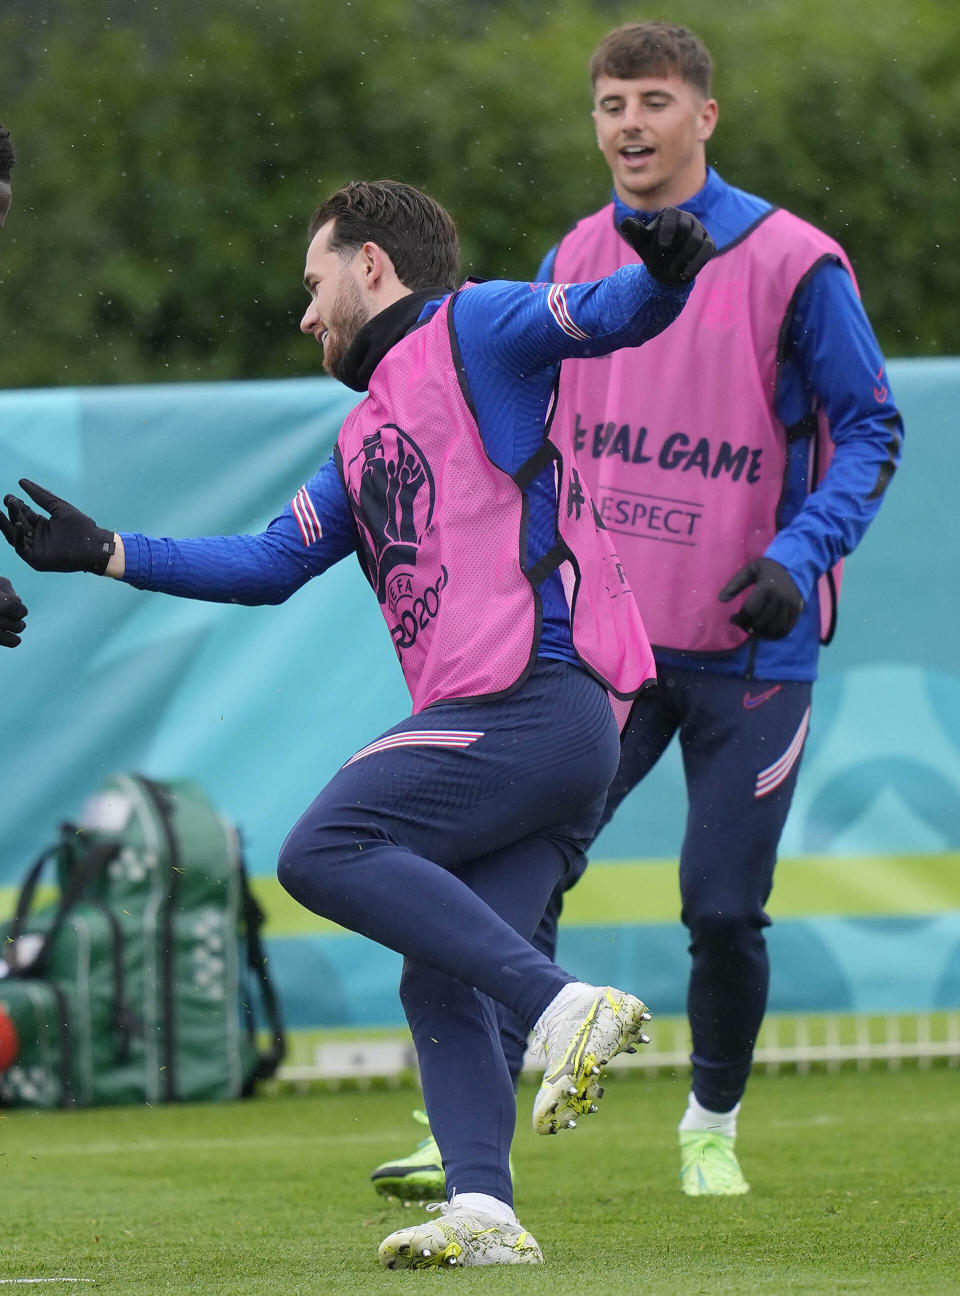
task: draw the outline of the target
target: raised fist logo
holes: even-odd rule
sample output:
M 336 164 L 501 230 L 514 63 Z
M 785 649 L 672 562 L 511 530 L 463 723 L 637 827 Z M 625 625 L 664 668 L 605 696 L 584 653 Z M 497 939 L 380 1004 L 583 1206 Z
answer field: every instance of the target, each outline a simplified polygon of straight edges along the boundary
M 412 438 L 396 425 L 386 423 L 364 439 L 361 449 L 349 463 L 347 475 L 351 504 L 360 532 L 368 577 L 381 603 L 385 604 L 387 582 L 391 571 L 398 566 L 415 566 L 421 540 L 432 519 L 435 503 L 435 482 L 428 463 Z

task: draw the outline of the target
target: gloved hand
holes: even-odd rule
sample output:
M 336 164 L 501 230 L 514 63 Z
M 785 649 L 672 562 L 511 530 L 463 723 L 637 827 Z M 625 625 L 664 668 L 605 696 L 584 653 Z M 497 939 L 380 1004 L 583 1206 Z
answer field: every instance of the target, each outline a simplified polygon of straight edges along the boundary
M 18 596 L 9 580 L 0 576 L 0 646 L 15 647 L 21 642 L 19 635 L 25 628 L 24 618 L 27 614 L 27 609 Z
M 641 258 L 650 275 L 661 283 L 676 286 L 691 282 L 715 252 L 715 244 L 699 220 L 690 213 L 671 207 L 663 208 L 648 226 L 635 217 L 627 217 L 620 225 L 620 232 Z
M 732 623 L 761 638 L 776 639 L 785 637 L 794 627 L 804 604 L 800 591 L 786 569 L 776 561 L 763 556 L 749 563 L 731 578 L 718 595 L 719 601 L 728 602 L 752 584 L 756 586 L 738 612 L 729 618 Z
M 98 527 L 87 515 L 40 486 L 26 479 L 21 479 L 19 485 L 33 500 L 50 514 L 49 519 L 39 515 L 21 499 L 11 494 L 3 498 L 9 517 L 0 512 L 0 531 L 22 559 L 37 571 L 87 571 L 103 575 L 115 548 L 114 533 Z

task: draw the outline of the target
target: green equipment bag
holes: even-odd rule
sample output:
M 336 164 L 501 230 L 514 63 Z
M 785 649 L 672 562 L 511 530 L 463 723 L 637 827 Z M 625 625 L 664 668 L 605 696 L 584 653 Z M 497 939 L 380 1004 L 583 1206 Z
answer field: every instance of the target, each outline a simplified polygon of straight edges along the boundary
M 4 1024 L 6 1045 L 15 1045 L 16 1066 L 6 1073 L 0 1072 L 0 1106 L 15 1101 L 20 1105 L 50 1108 L 72 1105 L 74 1092 L 72 1042 L 68 1021 L 72 1014 L 67 993 L 50 981 L 11 978 L 0 980 L 0 1020 Z
M 111 776 L 86 807 L 79 825 L 63 825 L 59 842 L 40 857 L 23 881 L 13 920 L 0 931 L 0 1011 L 6 1014 L 17 1042 L 15 1059 L 0 1075 L 0 1103 L 8 1105 L 61 1106 L 237 1098 L 251 1092 L 256 1080 L 273 1074 L 285 1052 L 283 1025 L 260 939 L 263 914 L 249 889 L 238 831 L 213 807 L 199 785 L 187 780 L 161 782 L 121 773 Z M 56 861 L 59 900 L 35 912 L 34 901 L 46 864 Z M 260 1021 L 269 1035 L 269 1046 L 261 1051 L 256 1043 Z

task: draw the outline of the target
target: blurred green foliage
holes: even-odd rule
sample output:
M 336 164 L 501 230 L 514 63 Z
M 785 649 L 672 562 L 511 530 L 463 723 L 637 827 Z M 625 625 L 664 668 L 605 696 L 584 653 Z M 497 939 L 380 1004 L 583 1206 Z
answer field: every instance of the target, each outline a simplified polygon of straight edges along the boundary
M 852 257 L 876 331 L 888 356 L 956 352 L 960 335 L 960 258 L 955 255 L 960 139 L 960 32 L 953 0 L 912 0 L 908 6 L 865 0 L 686 0 L 652 10 L 588 0 L 552 5 L 515 0 L 509 6 L 472 0 L 165 0 L 62 0 L 42 22 L 16 3 L 0 17 L 0 119 L 12 129 L 19 150 L 13 210 L 0 239 L 0 387 L 318 374 L 316 345 L 298 335 L 306 221 L 319 200 L 347 179 L 389 176 L 423 186 L 451 210 L 461 229 L 465 271 L 489 277 L 531 277 L 545 252 L 575 219 L 607 201 L 610 180 L 592 133 L 586 61 L 599 38 L 616 23 L 643 16 L 683 21 L 701 35 L 714 53 L 721 118 L 709 155 L 725 178 L 811 219 L 839 239 Z

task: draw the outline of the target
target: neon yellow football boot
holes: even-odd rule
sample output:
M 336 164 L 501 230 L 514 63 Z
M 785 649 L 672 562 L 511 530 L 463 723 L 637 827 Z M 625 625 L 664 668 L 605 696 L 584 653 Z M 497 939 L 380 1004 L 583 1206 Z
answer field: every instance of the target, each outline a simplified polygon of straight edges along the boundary
M 417 1122 L 427 1127 L 427 1137 L 421 1141 L 410 1155 L 385 1162 L 376 1167 L 371 1176 L 375 1192 L 388 1199 L 397 1198 L 405 1202 L 425 1202 L 445 1199 L 445 1179 L 441 1156 L 437 1143 L 430 1132 L 428 1118 L 425 1112 L 416 1109 L 412 1115 Z
M 750 1187 L 743 1175 L 734 1152 L 735 1138 L 708 1131 L 680 1131 L 679 1138 L 681 1153 L 681 1187 L 684 1194 L 690 1196 L 712 1196 L 739 1195 L 748 1192 Z

